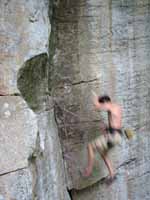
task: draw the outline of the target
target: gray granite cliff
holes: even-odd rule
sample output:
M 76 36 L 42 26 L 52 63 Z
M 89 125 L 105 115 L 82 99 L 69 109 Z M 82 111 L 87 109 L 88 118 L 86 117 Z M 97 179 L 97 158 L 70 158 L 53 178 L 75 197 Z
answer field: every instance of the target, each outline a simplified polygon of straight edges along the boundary
M 150 152 L 150 64 L 150 0 L 63 0 L 27 0 L 18 1 L 0 0 L 0 7 L 0 108 L 0 200 L 111 200 L 150 200 Z M 101 158 L 97 154 L 93 174 L 88 178 L 83 178 L 82 174 L 87 162 L 86 144 L 101 132 L 100 127 L 101 122 L 106 118 L 105 114 L 95 111 L 92 102 L 92 90 L 98 94 L 108 93 L 113 100 L 121 104 L 123 111 L 123 128 L 130 128 L 135 131 L 135 136 L 131 141 L 124 137 L 121 145 L 115 148 L 110 154 L 117 172 L 117 178 L 109 188 L 102 180 L 108 173 Z

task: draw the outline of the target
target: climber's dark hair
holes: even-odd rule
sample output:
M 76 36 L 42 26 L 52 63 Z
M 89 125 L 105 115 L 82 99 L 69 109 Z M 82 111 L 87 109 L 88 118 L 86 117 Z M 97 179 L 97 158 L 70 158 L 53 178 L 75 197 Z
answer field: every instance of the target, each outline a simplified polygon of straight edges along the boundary
M 104 96 L 99 96 L 98 99 L 99 104 L 100 103 L 104 103 L 111 102 L 111 98 L 107 95 L 102 95 Z

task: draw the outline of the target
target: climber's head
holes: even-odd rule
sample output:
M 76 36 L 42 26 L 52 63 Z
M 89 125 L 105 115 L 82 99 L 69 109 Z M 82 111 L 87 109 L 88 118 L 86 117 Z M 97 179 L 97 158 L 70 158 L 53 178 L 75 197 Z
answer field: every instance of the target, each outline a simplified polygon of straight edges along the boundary
M 97 100 L 98 100 L 97 104 L 94 104 L 97 106 L 95 107 L 105 111 L 109 111 L 111 107 L 112 103 L 111 102 L 111 98 L 107 95 L 102 95 L 104 96 L 99 96 Z
M 109 110 L 111 105 L 112 105 L 111 100 L 111 99 L 108 95 L 104 95 L 102 96 L 95 96 L 93 100 L 93 104 L 94 103 L 96 109 L 105 110 L 103 111 L 108 111 Z
M 107 95 L 102 95 L 104 96 L 99 96 L 98 98 L 98 102 L 102 104 L 106 103 L 110 103 L 111 102 L 111 98 Z

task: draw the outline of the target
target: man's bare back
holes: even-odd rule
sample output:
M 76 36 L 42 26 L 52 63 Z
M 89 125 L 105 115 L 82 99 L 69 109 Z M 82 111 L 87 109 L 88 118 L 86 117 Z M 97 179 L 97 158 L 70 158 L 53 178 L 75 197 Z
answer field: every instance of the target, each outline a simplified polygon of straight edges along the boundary
M 113 128 L 117 129 L 121 129 L 122 125 L 122 113 L 121 108 L 118 104 L 112 103 L 111 102 L 110 108 L 108 112 L 108 119 L 109 125 Z

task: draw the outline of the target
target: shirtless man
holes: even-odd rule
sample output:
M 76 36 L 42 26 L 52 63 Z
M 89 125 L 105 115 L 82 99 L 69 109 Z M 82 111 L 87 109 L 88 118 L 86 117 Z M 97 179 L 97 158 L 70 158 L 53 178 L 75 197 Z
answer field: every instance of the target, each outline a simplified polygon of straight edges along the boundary
M 114 103 L 112 103 L 110 97 L 106 95 L 98 97 L 97 95 L 94 99 L 94 102 L 95 108 L 102 111 L 106 111 L 108 114 L 108 127 L 106 127 L 103 135 L 101 135 L 97 138 L 88 144 L 88 165 L 86 169 L 85 168 L 84 176 L 88 177 L 89 176 L 91 175 L 94 163 L 95 151 L 97 149 L 103 159 L 108 169 L 110 177 L 110 180 L 113 180 L 115 176 L 114 170 L 111 162 L 107 154 L 110 149 L 117 144 L 119 144 L 121 141 L 121 135 L 122 131 L 121 130 L 122 124 L 121 119 L 122 117 L 121 108 L 118 104 Z

